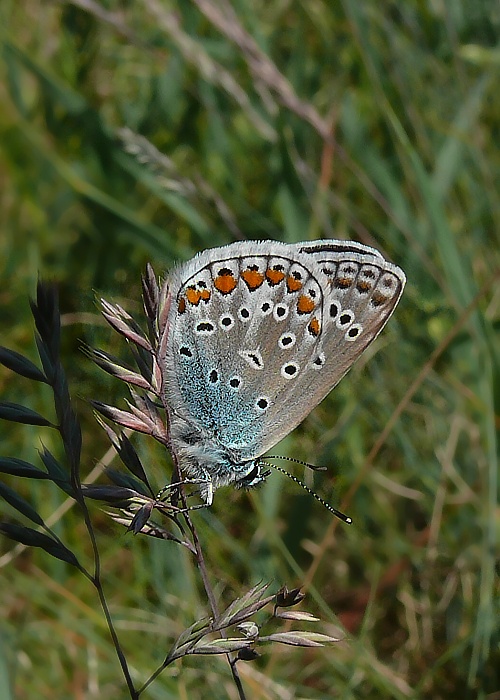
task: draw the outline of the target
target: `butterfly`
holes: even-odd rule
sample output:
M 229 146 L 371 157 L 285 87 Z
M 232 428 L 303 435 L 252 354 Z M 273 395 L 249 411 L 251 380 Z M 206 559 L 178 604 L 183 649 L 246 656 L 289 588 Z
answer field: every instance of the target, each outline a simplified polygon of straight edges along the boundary
M 203 251 L 171 272 L 168 279 L 170 296 L 165 351 L 160 360 L 163 381 L 162 398 L 168 412 L 171 447 L 183 476 L 201 483 L 200 494 L 206 505 L 212 504 L 214 491 L 223 486 L 254 487 L 268 476 L 261 456 L 293 430 L 343 377 L 366 347 L 375 339 L 392 314 L 402 294 L 406 279 L 402 269 L 386 261 L 377 250 L 353 241 L 322 240 L 292 244 L 270 241 L 245 241 Z

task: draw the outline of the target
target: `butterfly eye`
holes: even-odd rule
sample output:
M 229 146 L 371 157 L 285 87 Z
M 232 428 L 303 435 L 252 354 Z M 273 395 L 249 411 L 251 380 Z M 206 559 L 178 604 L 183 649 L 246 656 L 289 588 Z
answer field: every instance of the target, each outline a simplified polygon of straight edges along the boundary
M 255 464 L 251 471 L 244 477 L 245 480 L 251 482 L 257 477 L 258 477 L 260 469 L 259 468 L 258 464 Z
M 195 331 L 196 335 L 210 335 L 215 332 L 215 327 L 213 323 L 208 319 L 200 321 L 196 324 Z
M 238 488 L 252 488 L 263 482 L 270 472 L 269 471 L 261 472 L 261 470 L 259 462 L 255 461 L 252 467 L 248 473 L 242 478 L 235 482 L 235 486 Z

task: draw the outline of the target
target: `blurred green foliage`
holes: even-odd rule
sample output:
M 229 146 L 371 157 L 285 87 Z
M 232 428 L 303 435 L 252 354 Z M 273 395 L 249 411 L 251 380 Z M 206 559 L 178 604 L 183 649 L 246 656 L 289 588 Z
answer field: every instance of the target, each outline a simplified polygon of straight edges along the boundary
M 3 0 L 0 9 L 0 205 L 1 343 L 35 358 L 28 300 L 39 274 L 60 283 L 65 363 L 84 427 L 84 461 L 90 473 L 109 448 L 84 399 L 120 402 L 125 389 L 90 364 L 79 351 L 81 339 L 120 352 L 94 308 L 94 290 L 138 312 L 140 271 L 149 260 L 159 272 L 203 249 L 242 238 L 272 238 L 291 242 L 321 237 L 353 238 L 377 247 L 406 270 L 409 285 L 388 329 L 329 398 L 282 445 L 282 453 L 330 467 L 314 487 L 342 505 L 355 521 L 350 527 L 331 522 L 328 512 L 276 473 L 258 493 L 218 491 L 213 508 L 196 514 L 209 567 L 222 603 L 240 595 L 259 579 L 308 585 L 309 605 L 324 621 L 326 634 L 344 626 L 347 640 L 332 648 L 308 650 L 283 647 L 239 668 L 249 698 L 494 698 L 500 686 L 498 583 L 498 436 L 500 393 L 500 267 L 499 136 L 500 6 L 492 0 L 344 2 L 274 0 L 141 0 L 134 2 Z M 75 570 L 36 551 L 20 552 L 3 540 L 0 545 L 0 682 L 2 698 L 125 698 L 122 677 L 93 591 Z M 138 680 L 162 661 L 171 638 L 208 611 L 203 591 L 190 557 L 175 545 L 126 536 L 95 507 L 107 592 L 126 652 Z M 163 674 L 145 695 L 152 698 L 235 698 L 235 691 L 225 659 L 192 659 Z M 38 483 L 22 488 L 66 544 L 87 557 L 92 556 L 79 516 L 72 507 L 62 518 L 60 494 Z M 50 431 L 0 425 L 1 453 L 33 461 L 41 442 L 58 451 Z M 23 403 L 50 417 L 50 393 L 4 370 L 0 375 L 1 399 Z M 159 488 L 169 479 L 169 460 L 156 446 L 138 440 L 138 447 Z

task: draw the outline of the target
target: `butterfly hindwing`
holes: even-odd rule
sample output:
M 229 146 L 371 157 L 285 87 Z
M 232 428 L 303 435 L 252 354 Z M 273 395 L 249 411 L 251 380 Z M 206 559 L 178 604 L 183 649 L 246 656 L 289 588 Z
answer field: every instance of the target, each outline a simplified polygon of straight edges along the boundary
M 375 339 L 391 315 L 401 295 L 405 282 L 405 276 L 399 268 L 385 261 L 378 252 L 360 245 L 341 241 L 318 241 L 314 248 L 315 252 L 308 252 L 304 243 L 297 246 L 307 268 L 322 290 L 321 328 L 306 365 L 298 375 L 294 384 L 281 395 L 277 403 L 282 407 L 286 405 L 286 426 L 277 418 L 270 416 L 262 435 L 262 447 L 267 451 L 301 422 L 308 414 L 334 387 L 346 373 L 368 345 Z

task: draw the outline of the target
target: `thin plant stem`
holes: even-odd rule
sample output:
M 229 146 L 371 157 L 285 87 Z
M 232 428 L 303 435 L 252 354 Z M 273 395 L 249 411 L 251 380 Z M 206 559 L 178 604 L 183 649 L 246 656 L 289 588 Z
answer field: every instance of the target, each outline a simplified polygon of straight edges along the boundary
M 219 615 L 219 613 L 214 593 L 210 583 L 203 553 L 196 529 L 189 515 L 189 511 L 185 511 L 184 516 L 185 520 L 193 538 L 193 543 L 195 547 L 197 563 L 203 583 L 210 605 L 213 615 L 216 620 Z M 247 700 L 236 665 L 236 659 L 227 653 L 228 664 L 229 663 L 235 684 L 238 690 L 240 700 Z M 224 629 L 220 630 L 222 637 L 227 637 L 227 632 Z M 185 497 L 182 493 L 182 497 L 185 506 Z

